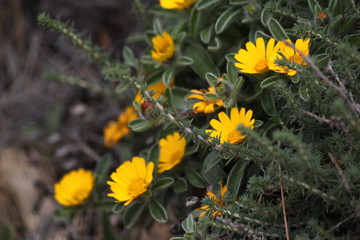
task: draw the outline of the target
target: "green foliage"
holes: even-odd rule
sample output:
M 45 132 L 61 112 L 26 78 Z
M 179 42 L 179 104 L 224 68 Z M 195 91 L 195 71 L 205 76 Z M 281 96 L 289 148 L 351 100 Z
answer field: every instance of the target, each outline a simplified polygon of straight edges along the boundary
M 148 191 L 127 207 L 121 203 L 110 205 L 100 200 L 84 205 L 81 209 L 92 207 L 104 210 L 111 208 L 115 214 L 122 214 L 126 227 L 134 225 L 147 208 L 155 221 L 164 222 L 168 220 L 170 200 L 183 199 L 193 194 L 198 189 L 205 189 L 217 196 L 216 200 L 200 195 L 209 212 L 202 218 L 198 219 L 180 201 L 176 216 L 189 216 L 181 223 L 186 234 L 171 239 L 352 239 L 359 235 L 360 163 L 358 159 L 360 151 L 360 85 L 359 81 L 360 61 L 359 2 L 334 0 L 328 1 L 304 0 L 288 3 L 288 1 L 223 0 L 200 0 L 188 9 L 182 11 L 163 9 L 157 5 L 145 10 L 136 0 L 138 11 L 144 19 L 151 19 L 152 24 L 146 23 L 142 38 L 149 46 L 143 51 L 143 55 L 137 58 L 129 46 L 123 49 L 124 63 L 111 59 L 79 35 L 68 25 L 41 14 L 38 19 L 41 24 L 57 31 L 70 39 L 103 67 L 104 77 L 116 85 L 115 96 L 131 88 L 142 92 L 143 99 L 151 105 L 150 110 L 144 111 L 142 103 L 134 102 L 140 117 L 129 123 L 129 127 L 141 137 L 136 140 L 148 147 L 138 154 L 145 157 L 147 162 L 155 162 L 155 172 L 161 156 L 158 141 L 169 133 L 179 131 L 187 140 L 187 151 L 180 163 L 164 173 L 156 173 Z M 304 62 L 276 60 L 277 64 L 296 70 L 296 75 L 292 76 L 282 73 L 270 71 L 259 74 L 249 74 L 242 72 L 233 64 L 237 62 L 235 55 L 241 49 L 246 49 L 248 41 L 255 42 L 257 37 L 280 40 L 290 39 L 295 43 L 297 39 L 311 38 L 309 57 L 297 52 Z M 203 94 L 207 101 L 222 100 L 225 105 L 218 110 L 229 114 L 231 107 L 251 109 L 256 120 L 254 130 L 239 124 L 236 129 L 247 136 L 244 142 L 234 145 L 216 138 L 210 139 L 206 129 L 211 129 L 212 119 L 219 119 L 217 114 L 195 114 L 192 108 L 193 103 L 188 98 L 191 89 L 206 89 L 213 86 L 214 92 Z M 157 62 L 151 57 L 152 37 L 165 31 L 171 34 L 176 46 L 175 55 L 164 62 Z M 115 94 L 113 90 L 102 86 L 93 86 L 83 80 L 70 81 L 62 80 L 97 93 Z M 97 169 L 99 186 L 104 185 L 110 162 L 106 157 L 100 161 Z M 154 92 L 147 87 L 162 81 L 167 88 L 161 97 L 154 99 Z M 60 216 L 70 216 L 78 209 L 62 207 L 55 213 Z M 227 190 L 224 199 L 215 191 L 221 181 L 226 182 Z M 72 79 L 66 76 L 51 74 L 50 79 Z M 145 142 L 146 137 L 151 135 L 154 142 Z M 173 77 L 175 88 L 171 85 Z

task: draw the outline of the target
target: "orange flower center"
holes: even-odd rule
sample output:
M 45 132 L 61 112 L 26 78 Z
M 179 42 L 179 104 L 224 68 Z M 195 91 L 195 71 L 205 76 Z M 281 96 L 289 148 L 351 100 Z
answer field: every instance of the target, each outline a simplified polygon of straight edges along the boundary
M 147 185 L 144 179 L 136 178 L 138 179 L 134 179 L 132 183 L 130 184 L 128 189 L 129 195 L 131 195 L 135 197 L 140 195 L 146 191 L 147 187 Z
M 233 144 L 237 144 L 241 142 L 242 142 L 243 138 L 243 136 L 241 132 L 235 129 L 234 130 L 230 132 L 227 138 L 229 143 Z
M 263 60 L 258 61 L 255 66 L 255 70 L 259 73 L 263 73 L 268 71 L 269 70 L 268 67 L 268 63 L 266 59 L 261 59 Z

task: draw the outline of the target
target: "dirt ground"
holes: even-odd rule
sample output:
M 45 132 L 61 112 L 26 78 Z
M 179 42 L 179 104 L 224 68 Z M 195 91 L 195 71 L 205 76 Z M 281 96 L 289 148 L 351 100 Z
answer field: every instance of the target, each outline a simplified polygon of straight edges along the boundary
M 61 0 L 36 0 L 32 1 L 20 0 L 0 0 L 0 215 L 0 239 L 10 230 L 15 239 L 50 239 L 54 240 L 77 239 L 102 239 L 99 221 L 99 212 L 95 211 L 80 213 L 70 222 L 54 219 L 53 214 L 58 205 L 53 198 L 53 185 L 65 172 L 78 167 L 93 168 L 101 155 L 106 151 L 102 144 L 102 130 L 107 121 L 116 117 L 118 110 L 124 107 L 122 102 L 81 89 L 67 84 L 46 79 L 43 74 L 51 71 L 79 77 L 93 83 L 107 85 L 98 68 L 93 65 L 85 54 L 72 46 L 71 42 L 55 33 L 44 29 L 37 24 L 36 18 L 39 13 L 45 12 L 64 21 L 69 20 L 74 23 L 74 28 L 86 35 L 104 50 L 110 52 L 114 58 L 121 58 L 121 50 L 125 43 L 125 38 L 132 32 L 141 31 L 131 0 L 91 0 L 83 1 Z M 130 230 L 123 229 L 118 216 L 114 215 L 111 219 L 121 239 L 170 239 L 170 224 L 155 224 L 144 226 L 139 225 Z M 116 152 L 111 153 L 116 156 Z

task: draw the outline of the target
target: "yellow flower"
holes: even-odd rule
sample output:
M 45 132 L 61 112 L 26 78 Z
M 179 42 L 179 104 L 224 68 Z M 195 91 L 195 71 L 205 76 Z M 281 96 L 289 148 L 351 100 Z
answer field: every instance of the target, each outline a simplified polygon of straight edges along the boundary
M 210 198 L 213 204 L 219 207 L 224 207 L 225 205 L 224 197 L 227 191 L 227 186 L 223 186 L 222 184 L 222 180 L 217 183 L 221 186 L 220 191 L 220 196 L 218 197 L 213 193 L 209 191 L 207 191 L 206 195 Z M 218 216 L 223 215 L 223 213 L 219 211 L 213 210 L 210 209 L 212 208 L 208 205 L 205 205 L 195 210 L 203 210 L 203 212 L 199 215 L 199 219 L 200 218 L 204 217 L 206 213 L 210 212 L 211 216 L 214 217 Z
M 231 108 L 230 118 L 225 112 L 221 112 L 217 115 L 220 121 L 213 119 L 210 122 L 210 124 L 215 130 L 210 129 L 206 130 L 206 133 L 210 133 L 210 137 L 213 138 L 217 137 L 220 138 L 220 142 L 222 145 L 225 141 L 231 144 L 238 144 L 244 141 L 247 135 L 243 134 L 242 132 L 237 129 L 238 125 L 242 125 L 246 128 L 253 129 L 254 127 L 255 119 L 251 119 L 253 114 L 253 110 L 249 110 L 246 112 L 245 108 L 241 108 L 239 112 L 237 108 Z
M 129 106 L 118 116 L 118 120 L 116 121 L 110 121 L 104 129 L 103 133 L 104 135 L 104 145 L 109 148 L 114 147 L 116 143 L 120 141 L 123 137 L 128 135 L 130 134 L 130 130 L 128 126 L 128 123 L 138 117 L 138 115 L 133 106 Z
M 196 0 L 160 0 L 160 3 L 161 7 L 167 9 L 182 10 L 191 6 Z
M 152 38 L 153 48 L 152 52 L 151 50 L 151 55 L 154 60 L 160 62 L 164 62 L 169 59 L 173 57 L 175 50 L 175 46 L 174 42 L 172 38 L 167 32 L 163 32 L 163 34 L 161 35 L 156 35 L 156 36 Z
M 280 51 L 284 57 L 291 63 L 295 63 L 304 66 L 308 65 L 306 63 L 299 53 L 299 52 L 295 51 L 295 49 L 290 46 L 287 45 L 283 42 L 278 42 L 281 43 L 281 49 Z M 282 57 L 279 53 L 275 53 L 270 59 L 269 69 L 273 70 L 273 71 L 281 73 L 285 73 L 290 76 L 294 76 L 297 72 L 298 71 L 288 68 L 290 67 L 284 66 L 280 66 L 275 63 L 275 60 L 279 59 L 283 59 L 283 56 Z M 296 43 L 295 44 L 295 48 L 302 53 L 307 56 L 309 55 L 309 47 L 310 39 L 308 38 L 306 39 L 297 39 Z M 285 41 L 291 43 L 290 39 Z
M 165 137 L 167 138 L 160 139 L 159 144 L 160 148 L 160 152 L 158 168 L 157 172 L 160 173 L 171 169 L 180 162 L 183 157 L 185 153 L 186 142 L 185 138 L 181 138 L 180 134 L 177 132 L 172 133 L 174 134 L 170 134 Z
M 119 201 L 116 202 L 125 202 L 124 206 L 128 205 L 135 199 L 147 191 L 148 187 L 151 183 L 153 178 L 154 163 L 150 162 L 146 165 L 145 159 L 140 157 L 133 157 L 131 162 L 129 161 L 125 162 L 116 169 L 116 171 L 111 174 L 111 179 L 114 181 L 107 181 L 108 186 L 109 185 L 112 192 L 107 195 L 110 197 L 112 197 Z
M 87 200 L 91 194 L 92 190 L 93 190 L 94 186 L 95 175 L 90 171 L 85 170 L 81 168 L 80 169 L 74 170 L 70 172 L 63 176 L 61 180 L 54 185 L 54 192 L 55 190 L 54 198 L 61 204 L 65 206 L 72 206 L 81 204 Z
M 194 102 L 193 109 L 194 113 L 202 113 L 209 114 L 215 112 L 215 109 L 224 105 L 223 100 L 219 99 L 212 100 L 208 99 L 203 95 L 206 93 L 217 94 L 215 88 L 213 87 L 209 87 L 207 91 L 203 89 L 199 90 L 189 90 L 194 94 L 189 95 L 187 99 L 197 99 L 201 100 L 195 103 Z
M 161 80 L 147 87 L 147 91 L 153 91 L 154 93 L 153 98 L 157 100 L 165 91 L 167 87 L 166 87 L 164 83 Z M 139 90 L 135 96 L 134 101 L 137 102 L 141 104 L 145 102 L 145 98 L 144 100 Z M 172 79 L 170 84 L 169 84 L 171 88 L 175 79 Z
M 271 38 L 268 42 L 265 50 L 265 43 L 263 38 L 256 38 L 256 46 L 251 42 L 246 42 L 246 49 L 240 49 L 238 53 L 235 55 L 235 59 L 240 62 L 234 64 L 239 70 L 240 72 L 254 74 L 261 74 L 269 71 L 269 60 L 279 49 L 281 42 L 280 42 L 275 45 L 275 39 Z

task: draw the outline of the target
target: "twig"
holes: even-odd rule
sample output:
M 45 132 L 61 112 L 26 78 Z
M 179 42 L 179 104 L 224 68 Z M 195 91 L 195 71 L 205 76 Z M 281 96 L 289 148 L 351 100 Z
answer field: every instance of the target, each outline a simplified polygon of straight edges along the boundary
M 282 177 L 280 177 L 280 185 L 281 197 L 281 201 L 283 213 L 284 224 L 285 226 L 286 239 L 289 240 L 290 240 L 289 228 L 287 218 L 285 203 L 284 192 L 283 188 L 283 184 Z M 280 165 L 278 166 L 280 173 L 281 171 L 281 166 Z
M 349 106 L 353 112 L 358 122 L 360 123 L 359 115 L 360 111 L 357 104 L 351 99 L 351 94 L 347 92 L 347 91 L 343 84 L 339 86 L 335 85 L 330 79 L 325 76 L 310 58 L 297 48 L 296 48 L 294 44 L 288 41 L 283 41 L 286 45 L 292 48 L 299 54 L 315 73 L 321 79 L 327 84 L 334 90 L 338 93 L 340 97 L 344 99 L 345 101 Z
M 337 224 L 328 230 L 327 231 L 327 232 L 331 232 L 335 230 L 341 226 L 343 224 L 352 218 L 353 218 L 357 215 L 355 213 L 353 214 L 347 218 Z

